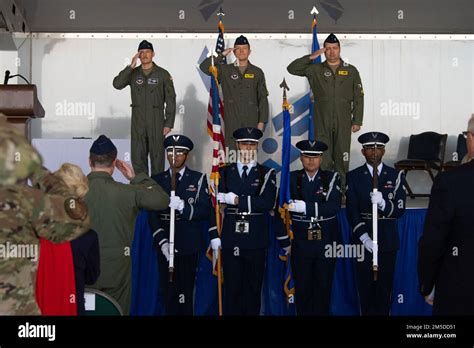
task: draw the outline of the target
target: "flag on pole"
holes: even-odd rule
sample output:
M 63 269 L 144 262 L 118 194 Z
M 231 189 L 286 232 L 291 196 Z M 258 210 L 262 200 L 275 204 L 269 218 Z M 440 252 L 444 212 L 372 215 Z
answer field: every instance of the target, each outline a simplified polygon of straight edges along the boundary
M 313 141 L 315 140 L 314 127 L 314 96 L 310 90 L 310 103 L 309 107 L 308 128 L 308 140 Z M 316 13 L 314 13 L 312 23 L 312 53 L 313 53 L 320 49 L 319 43 L 317 37 L 317 26 Z M 319 56 L 313 60 L 313 64 L 321 63 L 321 56 Z
M 208 133 L 210 128 L 211 134 L 213 141 L 212 164 L 209 189 L 211 197 L 212 204 L 215 210 L 216 223 L 217 231 L 220 232 L 222 219 L 217 202 L 217 196 L 219 181 L 219 167 L 224 164 L 223 159 L 224 156 L 220 156 L 220 150 L 225 151 L 224 135 L 223 130 L 223 115 L 224 111 L 218 79 L 218 70 L 213 63 L 210 67 L 211 79 L 211 83 L 209 105 L 208 110 Z M 224 41 L 223 37 L 224 27 L 221 20 L 219 20 L 219 33 L 216 45 L 216 51 L 222 52 L 224 48 Z M 206 256 L 213 264 L 213 275 L 218 276 L 218 263 L 211 247 L 209 246 L 206 252 Z M 209 115 L 212 117 L 209 121 Z
M 288 209 L 288 205 L 291 199 L 290 188 L 290 163 L 291 141 L 291 126 L 290 105 L 287 100 L 286 95 L 286 89 L 289 89 L 284 80 L 280 87 L 284 88 L 283 95 L 283 102 L 282 106 L 283 110 L 283 129 L 282 152 L 282 165 L 280 181 L 279 202 L 279 213 L 285 225 L 288 236 L 292 241 L 293 237 L 291 218 Z M 280 250 L 279 258 L 286 263 L 284 290 L 288 300 L 295 292 L 293 279 L 292 277 L 290 255 L 286 255 L 284 249 Z
M 208 133 L 213 139 L 217 136 L 219 143 L 219 149 L 225 151 L 224 124 L 224 110 L 222 94 L 221 88 L 219 86 L 217 81 L 217 89 L 213 91 L 212 85 L 210 89 L 210 94 L 208 106 L 207 123 L 207 129 Z M 223 52 L 225 47 L 224 34 L 224 26 L 220 18 L 218 25 L 218 36 L 216 44 L 215 52 L 218 54 Z M 214 129 L 217 122 L 214 119 L 215 110 L 219 111 L 218 112 L 219 123 L 219 129 L 217 134 Z M 213 104 L 213 93 L 219 97 L 219 101 L 216 107 Z M 211 80 L 215 77 L 211 76 Z M 217 76 L 217 71 L 215 75 Z

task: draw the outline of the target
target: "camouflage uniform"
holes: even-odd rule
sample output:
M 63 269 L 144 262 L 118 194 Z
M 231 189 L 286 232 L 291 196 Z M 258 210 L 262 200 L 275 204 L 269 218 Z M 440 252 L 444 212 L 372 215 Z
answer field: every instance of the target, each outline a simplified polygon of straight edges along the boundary
M 85 203 L 74 198 L 48 194 L 36 189 L 16 182 L 30 178 L 36 172 L 35 180 L 40 186 L 47 182 L 50 175 L 45 171 L 41 169 L 41 159 L 38 153 L 20 133 L 7 123 L 5 117 L 0 115 L 0 268 L 0 315 L 36 315 L 40 314 L 35 298 L 36 271 L 39 254 L 39 238 L 44 238 L 54 242 L 61 242 L 73 239 L 89 229 L 89 219 Z

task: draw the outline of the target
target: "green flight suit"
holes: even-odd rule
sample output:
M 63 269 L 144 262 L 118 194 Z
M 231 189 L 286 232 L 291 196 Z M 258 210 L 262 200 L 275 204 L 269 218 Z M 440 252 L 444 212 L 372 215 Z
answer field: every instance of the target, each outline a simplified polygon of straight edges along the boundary
M 137 174 L 129 185 L 117 182 L 108 173 L 102 172 L 92 172 L 88 175 L 89 185 L 89 191 L 85 197 L 85 201 L 88 207 L 91 223 L 91 228 L 97 232 L 99 238 L 100 252 L 100 261 L 101 273 L 99 278 L 93 287 L 105 292 L 112 296 L 120 305 L 125 315 L 129 314 L 131 301 L 132 273 L 131 250 L 135 226 L 135 221 L 140 209 L 158 210 L 167 209 L 169 202 L 169 197 L 158 184 L 143 173 Z
M 220 54 L 214 59 L 218 72 L 218 79 L 222 89 L 224 109 L 224 120 L 225 146 L 232 150 L 235 150 L 235 140 L 232 135 L 235 130 L 244 127 L 256 127 L 259 122 L 267 123 L 269 115 L 268 94 L 264 74 L 262 70 L 249 62 L 246 69 L 243 74 L 235 64 L 223 64 L 224 56 Z M 210 76 L 209 68 L 211 65 L 211 56 L 200 63 L 200 70 Z
M 132 109 L 131 124 L 131 159 L 133 167 L 136 173 L 144 172 L 148 175 L 148 154 L 150 154 L 151 164 L 151 174 L 155 175 L 164 170 L 163 127 L 173 128 L 174 124 L 176 108 L 176 96 L 173 83 L 172 78 L 169 72 L 153 63 L 153 67 L 150 75 L 145 75 L 141 66 L 137 67 L 133 69 L 129 66 L 122 70 L 113 80 L 113 86 L 117 89 L 122 89 L 129 85 L 131 90 Z
M 290 74 L 307 77 L 314 96 L 314 133 L 317 140 L 322 141 L 328 145 L 328 150 L 324 152 L 321 167 L 324 170 L 337 171 L 341 176 L 341 184 L 344 191 L 345 185 L 345 178 L 349 168 L 351 136 L 351 125 L 362 125 L 364 96 L 362 85 L 358 70 L 353 66 L 341 60 L 341 63 L 334 73 L 326 61 L 319 64 L 313 64 L 308 54 L 293 61 L 287 68 Z

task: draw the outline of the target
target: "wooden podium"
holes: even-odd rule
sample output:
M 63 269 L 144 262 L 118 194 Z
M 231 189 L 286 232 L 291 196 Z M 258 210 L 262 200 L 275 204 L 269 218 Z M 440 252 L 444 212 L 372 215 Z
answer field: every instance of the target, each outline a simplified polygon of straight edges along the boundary
M 31 140 L 30 120 L 34 118 L 44 118 L 45 112 L 37 97 L 37 90 L 36 85 L 0 85 L 0 112 L 6 115 L 9 123 L 13 124 L 24 133 L 27 138 Z

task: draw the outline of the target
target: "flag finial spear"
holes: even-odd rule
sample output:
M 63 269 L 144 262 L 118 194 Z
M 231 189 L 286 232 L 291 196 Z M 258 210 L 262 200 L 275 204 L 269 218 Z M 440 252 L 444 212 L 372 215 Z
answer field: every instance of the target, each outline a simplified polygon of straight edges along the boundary
M 225 14 L 221 6 L 218 12 L 217 11 L 217 16 L 218 16 L 220 20 L 225 16 Z
M 313 6 L 313 7 L 310 13 L 311 14 L 314 16 L 317 16 L 315 15 L 319 14 L 319 12 L 316 7 L 317 6 Z
M 280 85 L 280 88 L 283 88 L 283 97 L 286 101 L 286 91 L 290 89 L 289 88 L 286 82 L 286 81 L 285 77 Z

